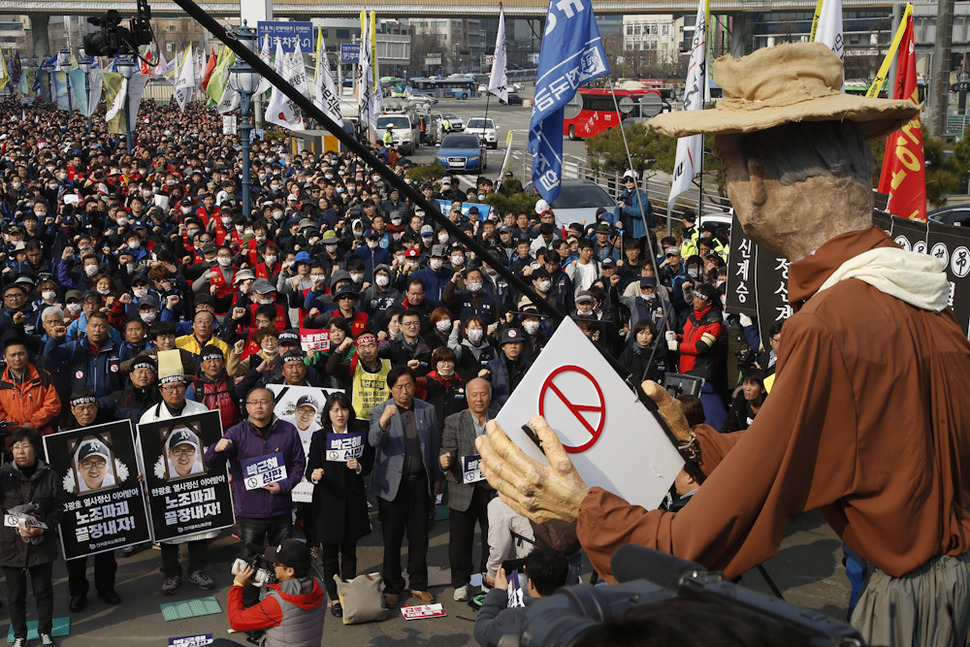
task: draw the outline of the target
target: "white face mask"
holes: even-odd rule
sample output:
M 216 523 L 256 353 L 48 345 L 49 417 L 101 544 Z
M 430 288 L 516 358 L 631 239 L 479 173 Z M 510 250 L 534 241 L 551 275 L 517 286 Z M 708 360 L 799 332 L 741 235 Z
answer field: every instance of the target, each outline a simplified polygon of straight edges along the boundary
M 194 238 L 194 236 L 198 234 L 199 233 L 199 229 L 197 228 L 193 228 L 195 229 L 191 229 L 187 230 L 187 234 L 190 240 Z M 119 221 L 119 225 L 122 224 L 120 219 Z
M 527 334 L 531 335 L 535 335 L 539 329 L 540 323 L 536 321 L 527 321 L 523 323 L 523 328 Z
M 139 288 L 133 290 L 134 297 L 140 299 L 145 298 L 148 294 L 148 288 Z
M 467 287 L 470 292 L 475 293 L 481 291 L 482 287 L 482 282 L 467 282 Z
M 218 264 L 222 267 L 228 267 L 232 265 L 232 257 L 217 257 Z
M 699 271 L 697 268 L 691 268 L 689 269 L 688 270 L 688 275 L 692 278 L 697 278 Z
M 337 249 L 338 245 L 334 244 L 328 244 L 324 246 L 326 247 L 325 248 L 328 253 L 333 253 L 337 251 Z
M 225 217 L 221 218 L 221 221 L 224 226 L 228 226 L 232 223 L 232 219 L 229 217 Z
M 57 294 L 55 291 L 43 291 L 42 294 L 42 298 L 46 301 L 52 301 L 56 298 Z
M 389 283 L 389 277 L 383 274 L 380 274 L 375 277 L 375 283 L 380 287 L 386 287 Z
M 117 222 L 118 226 L 127 226 L 129 223 L 129 219 L 125 217 L 119 217 L 116 222 Z
M 90 277 L 94 276 L 98 273 L 99 269 L 98 265 L 86 265 L 84 268 L 85 274 Z
M 438 331 L 443 332 L 447 332 L 451 327 L 451 321 L 447 319 L 442 319 L 436 323 L 436 327 Z
M 480 329 L 471 329 L 467 331 L 467 337 L 470 342 L 474 344 L 478 344 L 482 340 L 484 333 L 484 331 Z
M 549 280 L 538 281 L 538 289 L 543 292 L 548 292 L 551 287 L 551 281 Z
M 110 293 L 110 289 L 97 289 L 96 291 L 103 296 L 108 296 Z
M 409 260 L 410 261 L 406 261 L 407 268 L 412 270 L 418 266 L 418 262 Z
M 79 303 L 71 303 L 66 305 L 68 312 L 73 315 L 77 315 L 81 311 L 82 305 Z
M 364 275 L 365 274 L 359 273 L 350 273 L 350 277 L 352 281 L 356 283 L 360 283 L 363 281 Z
M 257 296 L 257 300 L 258 304 L 263 305 L 269 305 L 274 303 L 275 302 L 273 298 L 258 298 Z
M 126 267 L 126 271 L 130 274 L 134 272 L 135 268 L 135 264 L 131 263 L 128 263 L 124 266 Z
M 453 255 L 451 258 L 451 263 L 456 266 L 461 265 L 464 263 L 465 259 L 463 255 Z
M 443 244 L 447 244 L 450 238 L 449 234 L 445 233 L 438 236 L 439 243 Z
M 262 243 L 266 241 L 266 236 L 264 235 L 260 236 L 255 236 L 255 238 L 258 243 Z
M 395 261 L 399 264 L 403 264 L 405 261 L 405 256 L 403 255 L 395 255 Z
M 128 245 L 129 248 L 135 250 L 140 249 L 141 245 L 140 241 L 130 241 Z
M 277 257 L 272 255 L 268 255 L 264 257 L 264 259 L 265 263 L 271 265 L 276 263 L 277 259 Z
M 429 267 L 434 271 L 440 270 L 443 264 L 442 258 L 441 260 L 436 258 L 429 261 Z
M 237 232 L 238 233 L 243 233 L 244 231 L 244 225 L 237 225 L 236 224 L 235 229 Z
M 371 249 L 376 249 L 379 245 L 379 241 L 369 240 L 367 242 L 367 247 Z
M 139 316 L 143 322 L 150 324 L 157 318 L 157 312 L 153 311 L 140 311 Z

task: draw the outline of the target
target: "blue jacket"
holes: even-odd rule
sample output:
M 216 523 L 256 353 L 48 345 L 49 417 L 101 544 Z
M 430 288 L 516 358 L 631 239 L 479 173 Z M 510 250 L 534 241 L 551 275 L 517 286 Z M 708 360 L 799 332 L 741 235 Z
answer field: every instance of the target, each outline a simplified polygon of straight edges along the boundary
M 434 301 L 443 302 L 443 292 L 454 272 L 451 269 L 443 265 L 442 269 L 436 272 L 427 267 L 416 271 L 402 281 L 402 291 L 406 286 L 404 283 L 412 277 L 421 279 L 425 289 L 426 298 Z
M 221 467 L 228 460 L 232 479 L 233 500 L 236 516 L 261 519 L 287 514 L 292 511 L 291 491 L 303 478 L 305 470 L 305 455 L 299 434 L 295 426 L 279 419 L 275 419 L 266 437 L 260 436 L 251 422 L 247 419 L 229 428 L 223 435 L 233 442 L 222 452 L 215 452 L 215 443 L 207 449 L 204 460 L 207 467 Z M 262 488 L 246 490 L 241 460 L 259 457 L 281 451 L 286 468 L 286 478 L 279 482 L 280 493 L 275 495 Z
M 363 260 L 365 271 L 364 281 L 374 283 L 374 270 L 378 265 L 385 264 L 390 265 L 392 261 L 392 256 L 389 250 L 380 246 L 372 250 L 368 246 L 364 245 L 359 247 L 350 254 L 350 257 L 357 257 Z
M 119 368 L 121 362 L 118 345 L 113 339 L 108 338 L 96 355 L 93 351 L 86 335 L 74 341 L 67 342 L 48 337 L 44 350 L 45 367 L 53 373 L 58 369 L 67 370 L 71 375 L 71 392 L 84 388 L 93 389 L 97 397 L 104 397 L 124 387 L 124 380 Z
M 618 203 L 615 209 L 615 214 L 623 225 L 626 234 L 635 238 L 644 238 L 647 234 L 642 217 L 639 201 L 643 202 L 643 215 L 649 228 L 654 228 L 655 220 L 651 203 L 642 189 L 637 189 L 635 194 L 624 190 L 617 201 L 624 201 L 625 206 L 621 209 Z

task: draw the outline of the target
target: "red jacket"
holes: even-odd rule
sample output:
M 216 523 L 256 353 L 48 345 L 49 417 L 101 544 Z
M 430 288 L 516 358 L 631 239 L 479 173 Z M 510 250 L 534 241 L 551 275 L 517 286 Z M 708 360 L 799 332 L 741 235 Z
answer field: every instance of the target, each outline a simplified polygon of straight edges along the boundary
M 61 410 L 61 403 L 47 371 L 42 369 L 38 370 L 34 365 L 28 363 L 24 380 L 18 385 L 10 374 L 9 367 L 5 368 L 0 379 L 0 419 L 13 423 L 17 426 L 27 426 L 38 430 L 41 435 L 51 434 L 52 430 L 50 423 L 57 417 Z
M 281 623 L 283 616 L 279 603 L 273 596 L 268 595 L 263 597 L 259 603 L 247 608 L 243 607 L 243 587 L 233 585 L 230 590 L 227 601 L 229 622 L 232 629 L 236 631 L 248 631 L 271 628 L 277 626 Z M 312 591 L 307 594 L 290 595 L 281 591 L 279 583 L 267 586 L 277 590 L 282 598 L 304 609 L 311 609 L 324 603 L 325 599 L 325 593 L 318 581 L 314 578 Z
M 717 351 L 718 347 L 717 343 L 725 332 L 720 311 L 708 306 L 705 310 L 699 311 L 692 309 L 684 326 L 683 336 L 678 348 L 680 355 L 680 372 L 701 377 L 708 381 L 713 379 L 718 358 Z M 711 335 L 715 340 L 710 344 L 702 340 L 705 334 Z

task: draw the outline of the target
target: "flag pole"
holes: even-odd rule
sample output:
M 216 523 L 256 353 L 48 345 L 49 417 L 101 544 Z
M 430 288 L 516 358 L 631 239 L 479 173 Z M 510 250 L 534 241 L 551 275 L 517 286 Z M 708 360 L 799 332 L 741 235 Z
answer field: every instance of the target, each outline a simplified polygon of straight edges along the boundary
M 901 21 L 888 50 L 885 58 L 879 70 L 875 79 L 867 91 L 866 96 L 870 98 L 877 97 L 887 77 L 889 69 L 894 59 L 901 40 L 906 29 L 908 19 L 912 14 L 913 9 L 912 4 L 907 4 Z

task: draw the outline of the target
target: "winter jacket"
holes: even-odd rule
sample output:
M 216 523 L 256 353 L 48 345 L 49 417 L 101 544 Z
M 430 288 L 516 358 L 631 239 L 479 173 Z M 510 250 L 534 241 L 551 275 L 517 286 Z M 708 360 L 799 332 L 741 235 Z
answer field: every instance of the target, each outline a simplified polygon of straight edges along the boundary
M 247 608 L 243 604 L 243 586 L 232 586 L 228 596 L 228 615 L 231 628 L 236 631 L 267 630 L 261 645 L 265 647 L 317 647 L 321 644 L 326 610 L 324 589 L 316 578 L 306 577 L 268 585 L 268 593 L 257 604 Z
M 113 392 L 109 398 L 120 411 L 124 415 L 137 424 L 139 420 L 145 411 L 161 402 L 160 392 L 157 385 L 153 383 L 146 387 L 140 388 L 135 387 L 129 380 L 126 384 L 124 389 Z M 99 407 L 104 405 L 99 401 Z
M 295 426 L 275 417 L 265 437 L 260 435 L 250 420 L 244 420 L 225 431 L 223 436 L 233 441 L 224 451 L 216 452 L 214 443 L 205 452 L 205 464 L 209 467 L 220 467 L 228 460 L 232 477 L 234 507 L 237 516 L 261 519 L 288 514 L 292 511 L 291 490 L 303 479 L 306 461 L 301 439 Z M 275 495 L 264 489 L 246 490 L 241 461 L 268 455 L 280 451 L 286 468 L 286 478 L 278 482 L 281 492 Z
M 23 381 L 19 383 L 11 377 L 9 367 L 5 368 L 0 376 L 0 419 L 13 423 L 19 427 L 28 427 L 38 430 L 42 436 L 53 432 L 50 424 L 61 412 L 61 403 L 48 372 L 28 363 Z
M 234 382 L 224 371 L 215 381 L 201 373 L 197 374 L 188 388 L 185 399 L 203 403 L 208 410 L 219 411 L 223 429 L 227 429 L 240 421 L 240 410 L 239 399 Z
M 66 343 L 49 337 L 44 350 L 44 355 L 49 371 L 55 367 L 69 371 L 72 376 L 71 392 L 86 388 L 92 389 L 98 397 L 106 396 L 122 388 L 124 384 L 120 371 L 120 359 L 117 349 L 118 344 L 109 337 L 97 352 L 93 350 L 87 336 L 83 335 L 80 339 Z
M 311 519 L 317 540 L 323 543 L 339 544 L 343 541 L 346 521 L 350 524 L 350 536 L 356 542 L 372 531 L 369 519 L 364 478 L 369 475 L 373 467 L 375 451 L 367 442 L 368 426 L 366 422 L 354 420 L 348 426 L 348 432 L 365 434 L 364 453 L 359 460 L 360 472 L 346 468 L 346 463 L 326 460 L 327 431 L 323 428 L 312 435 L 305 474 L 311 480 L 313 471 L 318 468 L 324 468 L 323 477 L 314 486 L 311 507 Z
M 678 347 L 680 354 L 680 373 L 701 377 L 710 383 L 714 380 L 718 362 L 718 343 L 724 335 L 724 328 L 720 310 L 709 305 L 705 310 L 699 311 L 692 309 L 685 324 L 683 334 Z
M 20 536 L 18 529 L 4 526 L 0 530 L 0 567 L 27 568 L 56 561 L 58 554 L 58 541 L 56 531 L 64 513 L 65 495 L 60 476 L 46 463 L 38 457 L 35 470 L 29 480 L 12 461 L 0 466 L 0 500 L 5 510 L 22 504 L 35 503 L 41 508 L 44 523 L 49 527 L 43 533 L 41 542 L 35 545 L 24 541 Z

